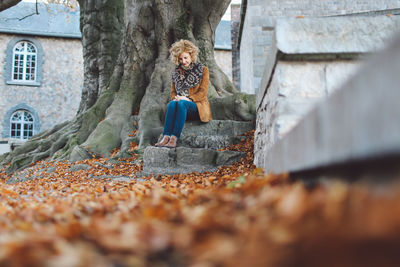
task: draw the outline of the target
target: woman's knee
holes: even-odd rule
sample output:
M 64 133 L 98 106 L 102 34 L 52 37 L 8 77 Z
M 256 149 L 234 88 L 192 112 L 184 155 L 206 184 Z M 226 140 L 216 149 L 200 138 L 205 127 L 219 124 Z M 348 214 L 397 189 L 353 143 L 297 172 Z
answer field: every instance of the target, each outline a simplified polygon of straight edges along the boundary
M 168 108 L 167 106 L 168 109 L 172 108 L 176 108 L 176 106 L 178 102 L 174 100 L 170 101 L 168 104 Z
M 182 100 L 177 102 L 178 109 L 186 109 L 186 106 L 184 101 Z

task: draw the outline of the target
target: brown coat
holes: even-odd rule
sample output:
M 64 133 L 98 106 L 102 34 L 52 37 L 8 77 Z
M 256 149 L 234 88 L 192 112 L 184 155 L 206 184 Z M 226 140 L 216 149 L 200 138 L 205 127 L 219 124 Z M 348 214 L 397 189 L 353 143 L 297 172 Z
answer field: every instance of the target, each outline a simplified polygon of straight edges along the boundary
M 209 82 L 209 72 L 208 68 L 204 65 L 202 80 L 194 87 L 189 89 L 189 97 L 197 106 L 199 112 L 200 120 L 203 122 L 207 122 L 211 120 L 212 120 L 212 115 L 210 105 L 208 100 L 207 97 Z M 175 86 L 173 82 L 171 84 L 171 100 L 173 100 L 177 94 L 176 93 Z

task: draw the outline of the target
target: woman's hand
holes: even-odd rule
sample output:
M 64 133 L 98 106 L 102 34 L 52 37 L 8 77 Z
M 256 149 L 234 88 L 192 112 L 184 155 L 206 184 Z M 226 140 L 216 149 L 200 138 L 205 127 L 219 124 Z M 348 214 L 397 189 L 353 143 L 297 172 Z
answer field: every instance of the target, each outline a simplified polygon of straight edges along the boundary
M 178 101 L 182 100 L 191 101 L 190 99 L 184 96 L 181 96 L 177 95 L 176 97 L 175 95 L 175 100 Z

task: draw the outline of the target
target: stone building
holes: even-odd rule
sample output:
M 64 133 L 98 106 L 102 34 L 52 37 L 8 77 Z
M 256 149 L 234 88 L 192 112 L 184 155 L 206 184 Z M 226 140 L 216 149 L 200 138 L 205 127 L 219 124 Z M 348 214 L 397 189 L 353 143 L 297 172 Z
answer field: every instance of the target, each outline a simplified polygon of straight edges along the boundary
M 226 74 L 231 81 L 232 79 L 232 56 L 231 33 L 231 26 L 229 20 L 221 20 L 221 21 L 216 30 L 215 35 L 214 56 L 218 65 L 222 70 Z
M 239 55 L 238 40 L 240 25 L 240 4 L 231 4 L 231 28 L 232 58 L 232 81 L 235 87 L 240 90 L 240 60 Z
M 0 154 L 9 151 L 11 143 L 19 143 L 38 133 L 66 120 L 72 119 L 76 113 L 79 106 L 83 82 L 83 63 L 81 37 L 79 26 L 79 9 L 71 10 L 62 5 L 40 3 L 37 15 L 35 3 L 22 2 L 17 5 L 0 13 L 0 57 L 3 67 L 0 71 L 0 96 Z M 215 51 L 215 56 L 217 63 L 228 77 L 232 77 L 230 21 L 222 21 L 216 30 Z
M 9 150 L 9 143 L 23 141 L 43 130 L 47 129 L 58 123 L 71 119 L 77 111 L 81 95 L 83 80 L 83 64 L 81 38 L 79 27 L 79 11 L 68 10 L 63 5 L 50 5 L 38 4 L 39 15 L 32 15 L 35 11 L 35 3 L 21 3 L 0 13 L 0 57 L 3 67 L 0 71 L 2 79 L 0 79 L 0 154 Z
M 278 18 L 312 17 L 324 17 L 363 14 L 367 15 L 380 14 L 391 14 L 398 11 L 395 10 L 400 7 L 400 0 L 366 0 L 362 1 L 346 0 L 341 1 L 323 0 L 318 1 L 306 0 L 243 0 L 241 6 L 241 27 L 239 36 L 240 56 L 240 87 L 242 92 L 254 93 L 258 90 L 262 77 L 266 58 L 269 53 L 273 39 L 275 25 Z

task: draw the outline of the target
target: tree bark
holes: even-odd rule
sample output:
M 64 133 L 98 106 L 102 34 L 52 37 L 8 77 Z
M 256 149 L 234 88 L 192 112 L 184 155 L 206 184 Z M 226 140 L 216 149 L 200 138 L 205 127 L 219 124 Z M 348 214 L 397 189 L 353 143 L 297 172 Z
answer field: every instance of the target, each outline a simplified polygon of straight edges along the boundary
M 169 47 L 178 39 L 187 39 L 193 42 L 200 48 L 199 60 L 210 68 L 210 84 L 208 96 L 211 101 L 225 98 L 236 99 L 237 90 L 217 65 L 214 58 L 214 32 L 231 0 L 80 0 L 81 16 L 81 25 L 84 61 L 84 86 L 80 108 L 74 120 L 66 123 L 40 134 L 0 160 L 4 163 L 11 163 L 8 169 L 11 171 L 47 157 L 73 160 L 85 159 L 95 155 L 109 157 L 111 150 L 117 147 L 121 147 L 120 157 L 128 156 L 129 143 L 133 141 L 139 143 L 139 148 L 142 149 L 157 139 L 162 130 L 165 111 L 169 98 L 171 79 L 171 72 L 174 66 L 169 59 Z M 137 127 L 137 137 L 131 137 L 130 133 Z M 246 114 L 238 117 L 250 119 Z
M 122 0 L 97 1 L 87 0 L 80 0 L 80 23 L 82 35 L 82 39 L 84 63 L 84 84 L 82 93 L 82 97 L 78 113 L 84 112 L 95 104 L 103 89 L 106 88 L 116 64 L 123 34 L 124 20 L 124 4 Z
M 20 0 L 0 0 L 0 12 L 9 8 L 16 5 L 20 2 L 22 1 Z

